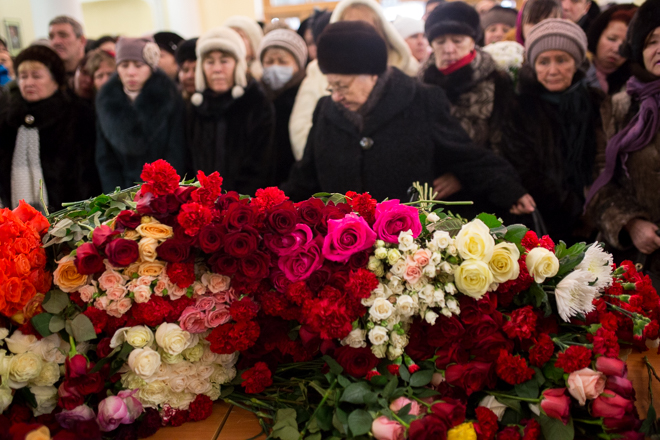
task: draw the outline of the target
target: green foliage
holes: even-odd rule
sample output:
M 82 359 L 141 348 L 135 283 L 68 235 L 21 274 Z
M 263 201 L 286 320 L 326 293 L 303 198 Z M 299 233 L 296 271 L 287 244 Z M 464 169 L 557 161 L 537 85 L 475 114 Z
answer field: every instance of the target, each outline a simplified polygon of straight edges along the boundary
M 495 216 L 491 214 L 485 213 L 480 213 L 476 218 L 480 220 L 487 226 L 491 229 L 493 229 L 498 228 L 502 226 L 502 222 Z
M 517 395 L 524 398 L 538 398 L 539 394 L 539 384 L 536 378 L 532 378 L 532 379 L 524 383 L 515 385 L 514 389 Z
M 53 290 L 47 293 L 42 304 L 42 308 L 47 312 L 54 314 L 58 314 L 64 311 L 70 302 L 68 294 L 67 294 L 60 290 Z
M 298 424 L 296 418 L 296 409 L 288 408 L 278 410 L 275 420 L 276 421 L 271 434 L 271 438 L 277 438 L 283 440 L 298 440 L 300 436 L 298 429 Z
M 365 382 L 356 382 L 358 383 L 353 383 L 346 388 L 345 389 L 340 399 L 341 402 L 345 402 L 357 404 L 361 404 L 365 403 L 364 401 L 365 395 L 371 392 L 371 387 Z
M 356 436 L 366 434 L 370 431 L 373 419 L 373 417 L 366 411 L 361 409 L 357 409 L 351 413 L 348 417 L 348 425 L 353 435 Z
M 33 317 L 31 320 L 32 325 L 39 334 L 44 337 L 50 336 L 52 333 L 49 329 L 49 325 L 51 320 L 53 316 L 49 313 L 42 313 Z
M 422 370 L 413 374 L 410 378 L 410 385 L 413 387 L 422 387 L 428 385 L 431 381 L 434 371 L 432 370 Z
M 84 314 L 80 313 L 74 318 L 71 322 L 72 335 L 77 342 L 82 342 L 92 340 L 96 338 L 96 333 L 93 325 L 90 319 Z
M 543 435 L 545 439 L 550 439 L 573 440 L 575 434 L 572 417 L 566 425 L 559 419 L 552 418 L 542 413 L 537 420 L 540 423 Z

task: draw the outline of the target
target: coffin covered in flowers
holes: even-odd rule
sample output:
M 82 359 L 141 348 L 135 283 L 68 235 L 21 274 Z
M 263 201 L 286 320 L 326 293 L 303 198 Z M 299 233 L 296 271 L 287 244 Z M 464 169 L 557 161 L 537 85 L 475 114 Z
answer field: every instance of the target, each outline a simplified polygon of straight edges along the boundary
M 208 418 L 213 402 L 220 399 L 255 412 L 271 438 L 316 440 L 328 438 L 425 439 L 502 439 L 641 438 L 654 430 L 652 423 L 642 424 L 634 406 L 635 396 L 621 351 L 657 349 L 660 301 L 649 280 L 628 261 L 617 267 L 598 243 L 567 246 L 518 225 L 507 226 L 489 213 L 469 221 L 453 216 L 427 197 L 410 204 L 391 199 L 379 203 L 367 194 L 323 194 L 295 204 L 276 188 L 260 189 L 253 198 L 222 190 L 222 176 L 200 172 L 195 181 L 182 181 L 169 164 L 161 160 L 144 166 L 141 186 L 72 205 L 46 218 L 26 205 L 0 213 L 0 310 L 3 315 L 0 356 L 0 422 L 16 439 L 36 430 L 58 438 L 145 438 L 160 428 Z

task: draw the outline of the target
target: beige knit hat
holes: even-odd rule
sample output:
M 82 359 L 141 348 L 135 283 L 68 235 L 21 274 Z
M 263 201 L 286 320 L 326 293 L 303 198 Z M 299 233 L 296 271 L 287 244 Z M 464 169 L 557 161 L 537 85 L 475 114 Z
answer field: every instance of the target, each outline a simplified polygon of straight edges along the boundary
M 246 16 L 236 15 L 228 18 L 223 24 L 223 26 L 242 30 L 247 36 L 251 44 L 255 58 L 248 67 L 249 71 L 253 78 L 257 80 L 261 79 L 263 72 L 261 64 L 258 55 L 260 45 L 264 35 L 262 28 L 256 20 Z
M 258 53 L 258 58 L 261 62 L 264 54 L 267 49 L 273 47 L 280 47 L 290 52 L 294 57 L 300 69 L 304 71 L 307 60 L 307 47 L 303 38 L 294 31 L 289 29 L 276 29 L 265 35 L 261 42 Z
M 246 72 L 247 72 L 246 53 L 244 42 L 238 33 L 228 27 L 223 26 L 212 29 L 201 35 L 198 39 L 196 45 L 196 52 L 198 61 L 196 65 L 195 78 L 195 87 L 197 92 L 191 98 L 191 103 L 199 107 L 203 101 L 203 97 L 202 93 L 207 87 L 203 71 L 203 58 L 205 54 L 214 51 L 221 51 L 232 55 L 236 60 L 236 66 L 234 72 L 234 86 L 232 89 L 232 96 L 239 99 L 244 93 L 244 89 L 247 85 L 247 81 Z
M 571 21 L 564 19 L 546 19 L 537 24 L 531 29 L 528 37 L 525 41 L 526 49 L 526 56 L 529 63 L 533 66 L 538 56 L 545 51 L 554 50 L 559 50 L 564 51 L 572 56 L 575 60 L 576 66 L 580 66 L 585 60 L 587 49 L 587 37 L 583 30 L 576 24 Z

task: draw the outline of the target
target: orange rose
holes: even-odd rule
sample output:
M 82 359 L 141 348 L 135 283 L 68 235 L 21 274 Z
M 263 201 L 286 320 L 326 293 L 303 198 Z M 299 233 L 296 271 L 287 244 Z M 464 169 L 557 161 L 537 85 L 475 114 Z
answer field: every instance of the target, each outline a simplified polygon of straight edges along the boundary
M 77 290 L 88 283 L 89 279 L 89 275 L 81 275 L 77 270 L 74 261 L 74 257 L 68 256 L 58 261 L 58 266 L 53 275 L 55 284 L 63 291 L 69 293 Z

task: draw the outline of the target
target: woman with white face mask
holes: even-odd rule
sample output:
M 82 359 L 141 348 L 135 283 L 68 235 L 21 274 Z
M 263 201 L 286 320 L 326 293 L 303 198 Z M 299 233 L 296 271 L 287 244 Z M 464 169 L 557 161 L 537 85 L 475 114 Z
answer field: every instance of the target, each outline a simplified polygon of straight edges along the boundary
M 262 85 L 269 100 L 273 103 L 275 111 L 275 126 L 274 149 L 276 168 L 275 183 L 279 185 L 287 179 L 290 169 L 295 162 L 289 135 L 289 121 L 295 100 L 301 83 L 305 76 L 305 68 L 307 57 L 307 48 L 304 40 L 296 32 L 286 29 L 278 29 L 268 33 L 262 41 L 259 51 L 259 59 L 263 67 Z

